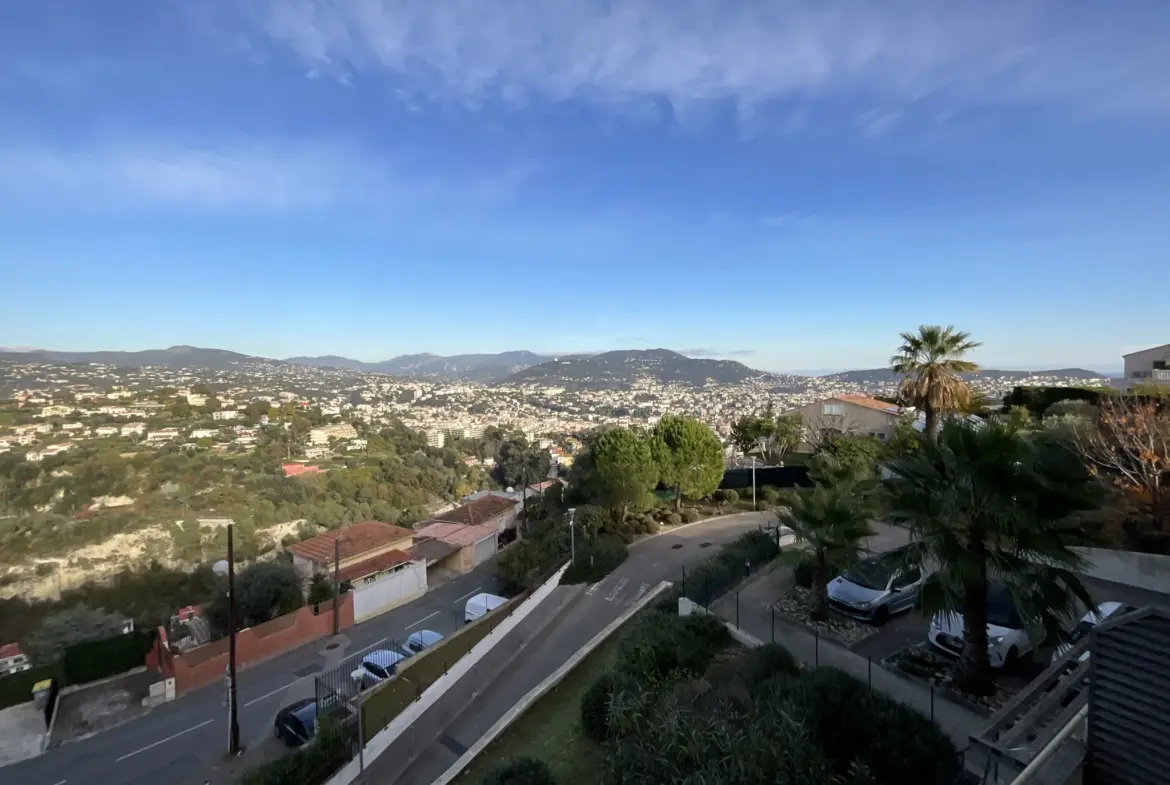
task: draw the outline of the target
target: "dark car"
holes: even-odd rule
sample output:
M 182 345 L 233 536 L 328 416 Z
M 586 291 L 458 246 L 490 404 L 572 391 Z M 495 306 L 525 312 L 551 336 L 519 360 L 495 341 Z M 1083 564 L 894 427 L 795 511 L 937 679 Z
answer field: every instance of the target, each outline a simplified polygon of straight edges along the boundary
M 310 741 L 315 734 L 316 728 L 317 705 L 315 698 L 306 698 L 295 702 L 283 708 L 277 713 L 274 726 L 276 737 L 289 747 L 298 747 Z

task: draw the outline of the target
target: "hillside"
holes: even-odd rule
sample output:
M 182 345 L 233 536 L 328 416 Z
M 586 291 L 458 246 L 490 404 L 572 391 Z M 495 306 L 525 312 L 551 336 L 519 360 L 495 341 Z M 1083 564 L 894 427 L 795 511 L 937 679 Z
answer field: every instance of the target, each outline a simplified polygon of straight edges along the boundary
M 1054 379 L 1065 380 L 1098 380 L 1103 384 L 1108 383 L 1108 377 L 1101 373 L 1079 368 L 1029 371 L 985 369 L 973 374 L 964 375 L 970 379 L 984 379 L 989 380 L 1004 379 L 1022 383 L 1032 379 L 1050 381 Z M 849 371 L 827 375 L 818 378 L 858 384 L 879 384 L 896 382 L 899 378 L 888 368 Z
M 272 363 L 276 361 L 218 349 L 201 348 L 183 345 L 160 349 L 133 352 L 111 351 L 78 352 L 43 350 L 0 353 L 0 358 L 19 363 L 83 364 L 93 363 L 132 368 L 155 366 L 182 368 L 225 370 L 237 367 L 243 363 Z
M 613 351 L 591 356 L 578 356 L 559 358 L 523 370 L 504 380 L 503 384 L 536 384 L 574 388 L 625 388 L 642 378 L 652 378 L 663 384 L 672 383 L 700 386 L 709 382 L 734 383 L 766 375 L 736 361 L 690 358 L 668 349 L 641 350 Z
M 426 353 L 397 356 L 387 360 L 369 363 L 338 356 L 306 357 L 287 358 L 284 362 L 319 367 L 332 367 L 402 376 L 413 376 L 488 382 L 501 380 L 519 371 L 548 360 L 548 356 L 542 356 L 524 350 L 489 354 L 466 354 L 450 356 L 442 356 Z

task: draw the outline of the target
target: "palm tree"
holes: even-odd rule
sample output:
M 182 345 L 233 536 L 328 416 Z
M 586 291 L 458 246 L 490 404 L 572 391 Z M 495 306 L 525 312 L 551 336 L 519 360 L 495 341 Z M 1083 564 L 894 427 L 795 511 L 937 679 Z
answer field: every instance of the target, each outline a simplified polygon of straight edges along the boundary
M 828 618 L 827 585 L 830 579 L 857 563 L 861 541 L 874 534 L 869 522 L 874 484 L 867 480 L 856 480 L 840 472 L 833 480 L 788 495 L 785 506 L 777 510 L 778 522 L 791 528 L 798 538 L 796 547 L 785 550 L 783 557 L 789 564 L 811 567 L 813 588 L 816 603 L 810 615 L 815 621 Z
M 980 368 L 976 363 L 962 359 L 963 355 L 982 344 L 971 340 L 968 333 L 954 330 L 953 326 L 921 325 L 917 333 L 901 332 L 902 344 L 890 361 L 893 372 L 904 376 L 900 389 L 900 396 L 906 404 L 921 408 L 925 415 L 925 433 L 931 440 L 937 437 L 939 416 L 962 409 L 971 399 L 971 391 L 958 374 L 975 372 Z
M 912 535 L 905 562 L 929 574 L 921 592 L 921 608 L 927 615 L 957 611 L 963 614 L 965 643 L 957 674 L 958 685 L 974 695 L 991 694 L 993 687 L 988 650 L 988 592 L 993 585 L 1005 585 L 1036 644 L 1051 635 L 1059 635 L 1076 611 L 1076 601 L 1092 604 L 1077 575 L 1085 561 L 1073 548 L 1091 543 L 1091 538 L 1074 516 L 1099 505 L 1098 487 L 1074 453 L 1044 434 L 1026 434 L 1000 422 L 977 427 L 959 420 L 945 423 L 936 441 L 923 440 L 918 450 L 888 463 L 892 476 L 885 484 L 891 519 L 908 526 Z

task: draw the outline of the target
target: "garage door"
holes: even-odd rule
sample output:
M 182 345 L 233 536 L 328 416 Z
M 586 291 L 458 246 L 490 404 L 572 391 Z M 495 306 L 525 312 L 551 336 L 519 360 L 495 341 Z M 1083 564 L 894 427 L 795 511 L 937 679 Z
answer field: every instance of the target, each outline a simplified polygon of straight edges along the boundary
M 478 566 L 480 564 L 494 556 L 497 551 L 497 536 L 493 535 L 475 544 L 474 564 Z

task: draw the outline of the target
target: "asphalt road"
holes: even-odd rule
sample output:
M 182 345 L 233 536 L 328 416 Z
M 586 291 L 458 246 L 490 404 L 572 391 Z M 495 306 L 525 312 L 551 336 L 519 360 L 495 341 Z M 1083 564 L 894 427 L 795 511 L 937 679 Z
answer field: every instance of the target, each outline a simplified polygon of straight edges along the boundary
M 678 581 L 685 566 L 689 569 L 713 555 L 719 546 L 772 518 L 770 513 L 746 513 L 665 533 L 636 544 L 625 563 L 599 583 L 586 587 L 559 587 L 545 603 L 559 607 L 556 618 L 546 624 L 523 652 L 486 686 L 477 685 L 463 710 L 446 722 L 442 733 L 434 738 L 416 737 L 422 751 L 406 771 L 400 774 L 401 763 L 380 758 L 368 767 L 365 781 L 382 785 L 429 785 L 509 709 L 608 624 L 662 580 Z M 425 718 L 420 718 L 415 728 L 426 727 Z
M 75 785 L 100 781 L 105 785 L 144 785 L 177 780 L 183 781 L 223 760 L 228 741 L 225 687 L 213 684 L 185 695 L 119 727 L 51 749 L 40 756 L 0 769 L 0 785 Z M 494 590 L 496 585 L 488 564 L 427 593 L 422 598 L 352 628 L 339 637 L 322 639 L 240 672 L 238 679 L 239 716 L 242 742 L 248 749 L 248 757 L 269 757 L 282 751 L 272 737 L 272 725 L 276 712 L 286 704 L 314 694 L 314 675 L 345 657 L 373 647 L 384 639 L 403 640 L 413 631 L 426 628 L 447 635 L 462 625 L 464 600 L 475 593 Z

